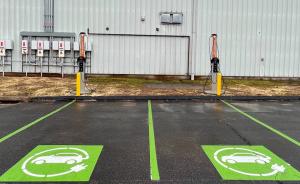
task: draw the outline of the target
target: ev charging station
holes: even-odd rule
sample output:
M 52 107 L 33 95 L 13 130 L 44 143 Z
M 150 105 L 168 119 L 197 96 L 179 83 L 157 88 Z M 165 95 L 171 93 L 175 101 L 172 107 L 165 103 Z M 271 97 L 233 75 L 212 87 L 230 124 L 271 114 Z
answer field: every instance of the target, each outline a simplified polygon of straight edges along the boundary
M 80 43 L 79 47 L 80 51 L 80 54 L 77 60 L 78 66 L 79 66 L 79 70 L 76 76 L 76 96 L 79 96 L 90 93 L 90 91 L 86 86 L 85 74 L 86 68 L 86 58 L 85 47 L 86 45 L 85 40 L 86 34 L 83 32 L 81 32 L 80 35 Z
M 210 73 L 208 77 L 209 79 L 210 77 L 211 86 L 211 90 L 205 90 L 206 84 L 207 84 L 207 80 L 206 80 L 204 88 L 204 93 L 209 94 L 220 96 L 224 93 L 222 90 L 222 75 L 220 70 L 220 66 L 219 53 L 217 39 L 217 34 L 212 34 L 210 37 L 209 43 L 213 42 L 212 43 L 212 47 L 210 46 L 209 46 L 211 50 L 210 57 Z

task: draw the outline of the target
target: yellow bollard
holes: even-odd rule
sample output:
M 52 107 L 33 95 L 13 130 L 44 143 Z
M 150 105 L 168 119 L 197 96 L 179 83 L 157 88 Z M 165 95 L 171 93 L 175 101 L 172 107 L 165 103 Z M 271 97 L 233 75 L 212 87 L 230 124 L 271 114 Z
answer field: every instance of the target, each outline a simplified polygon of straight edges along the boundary
M 222 75 L 219 71 L 219 73 L 217 73 L 217 96 L 221 96 L 222 92 Z
M 81 80 L 81 75 L 79 71 L 76 76 L 76 96 L 81 96 L 81 89 L 79 88 L 81 88 L 80 84 Z

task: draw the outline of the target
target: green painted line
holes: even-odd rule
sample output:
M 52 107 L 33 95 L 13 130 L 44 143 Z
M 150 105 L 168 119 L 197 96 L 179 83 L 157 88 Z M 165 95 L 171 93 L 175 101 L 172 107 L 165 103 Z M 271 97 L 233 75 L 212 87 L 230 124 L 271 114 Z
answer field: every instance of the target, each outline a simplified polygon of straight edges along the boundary
M 43 116 L 28 124 L 24 126 L 5 136 L 0 139 L 0 143 L 1 143 L 17 134 L 27 129 L 40 122 L 57 113 L 69 106 L 75 102 L 75 100 L 71 102 L 51 112 L 50 113 Z
M 299 142 L 296 140 L 281 132 L 266 124 L 261 121 L 250 115 L 245 112 L 244 112 L 231 104 L 223 100 L 221 100 L 222 102 L 236 111 L 248 118 L 260 125 L 268 129 L 274 133 L 282 137 L 298 146 L 300 146 L 300 142 Z
M 160 180 L 159 170 L 157 161 L 156 148 L 155 141 L 154 128 L 153 124 L 152 107 L 150 99 L 148 102 L 148 115 L 149 133 L 149 141 L 150 157 L 150 161 L 151 179 L 152 181 L 156 181 Z

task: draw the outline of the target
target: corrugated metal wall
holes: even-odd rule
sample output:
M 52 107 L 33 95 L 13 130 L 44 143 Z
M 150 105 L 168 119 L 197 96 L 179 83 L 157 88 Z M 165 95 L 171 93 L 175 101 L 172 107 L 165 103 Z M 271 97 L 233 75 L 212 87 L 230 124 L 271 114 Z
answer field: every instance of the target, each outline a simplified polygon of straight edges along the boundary
M 192 4 L 192 0 L 114 0 L 55 0 L 55 31 L 69 31 L 76 32 L 85 30 L 89 27 L 91 32 L 102 33 L 121 34 L 147 34 L 155 35 L 159 34 L 161 35 L 165 34 L 170 35 L 189 35 L 191 32 L 192 17 L 192 12 L 191 8 Z M 164 26 L 160 24 L 160 12 L 166 12 L 164 11 L 183 12 L 184 14 L 184 18 L 183 25 Z M 145 22 L 141 21 L 141 16 L 145 16 Z M 160 31 L 156 32 L 156 28 L 160 28 Z M 109 27 L 109 31 L 106 31 L 106 27 Z
M 56 32 L 73 32 L 78 33 L 89 28 L 90 32 L 106 34 L 166 35 L 190 36 L 190 61 L 189 71 L 198 75 L 207 75 L 209 71 L 209 61 L 208 40 L 211 33 L 218 33 L 219 39 L 221 66 L 224 75 L 233 76 L 300 77 L 300 0 L 150 0 L 55 0 L 55 13 L 54 28 Z M 186 42 L 179 38 L 166 43 L 167 37 L 162 37 L 148 40 L 141 36 L 137 37 L 124 38 L 110 37 L 114 40 L 106 39 L 96 36 L 90 36 L 91 40 L 95 39 L 92 64 L 98 67 L 92 70 L 96 73 L 120 73 L 124 68 L 122 61 L 117 62 L 113 59 L 104 59 L 107 53 L 103 48 L 107 45 L 113 45 L 114 52 L 121 54 L 131 52 L 127 55 L 137 60 L 128 62 L 127 69 L 121 73 L 156 74 L 158 70 L 153 70 L 149 67 L 158 68 L 164 65 L 169 69 L 160 69 L 158 74 L 182 74 L 186 69 L 187 61 L 171 62 L 172 57 L 168 60 L 157 60 L 155 55 L 160 54 L 161 58 L 165 57 L 163 52 L 156 53 L 148 52 L 147 61 L 142 61 L 140 56 L 147 52 L 154 40 L 159 50 L 165 50 L 169 53 L 180 48 L 180 54 L 185 57 L 187 51 Z M 0 0 L 0 39 L 11 39 L 15 41 L 14 60 L 15 60 L 14 69 L 20 72 L 20 64 L 16 61 L 20 58 L 19 37 L 20 31 L 43 31 L 43 0 Z M 184 16 L 183 25 L 161 25 L 159 21 L 159 12 L 170 11 L 183 12 Z M 125 40 L 129 39 L 129 43 L 146 43 L 144 48 L 137 44 L 132 44 L 133 48 L 115 47 L 121 39 Z M 138 63 L 132 73 L 130 62 Z M 178 47 L 179 42 L 185 45 Z M 145 21 L 141 21 L 141 17 L 145 17 Z
M 32 31 L 43 31 L 43 0 L 0 0 L 0 39 L 10 40 L 14 40 L 13 61 L 13 70 L 19 72 L 21 71 L 21 63 L 20 32 L 29 30 Z
M 300 77 L 300 0 L 202 0 L 198 1 L 197 40 L 197 52 L 196 59 L 197 63 L 196 73 L 202 75 L 207 74 L 209 69 L 208 36 L 211 33 L 218 33 L 219 37 L 219 46 L 221 57 L 221 67 L 224 75 L 231 76 L 260 76 L 283 77 Z
M 93 52 L 92 73 L 111 74 L 143 74 L 188 75 L 188 38 L 174 37 L 152 37 L 155 35 L 170 35 L 183 36 L 188 35 L 191 31 L 191 4 L 192 0 L 155 0 L 151 1 L 147 0 L 90 0 L 86 1 L 78 0 L 55 1 L 55 31 L 72 31 L 79 32 L 88 30 L 93 33 L 108 34 L 130 34 L 139 36 L 117 36 L 91 36 L 90 39 L 94 43 Z M 184 18 L 183 25 L 160 25 L 160 13 L 165 11 L 184 12 Z M 146 21 L 141 21 L 142 16 Z
M 94 47 L 98 49 L 94 51 L 94 62 L 92 62 L 92 73 L 113 74 L 140 74 L 163 75 L 188 75 L 188 37 L 167 37 L 145 36 L 126 36 L 104 35 L 96 35 L 92 36 Z

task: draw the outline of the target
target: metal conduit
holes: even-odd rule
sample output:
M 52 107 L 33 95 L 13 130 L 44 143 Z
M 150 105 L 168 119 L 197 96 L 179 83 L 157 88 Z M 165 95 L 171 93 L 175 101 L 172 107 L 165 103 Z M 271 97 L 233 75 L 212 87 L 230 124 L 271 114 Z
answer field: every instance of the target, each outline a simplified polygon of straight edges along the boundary
M 47 32 L 54 32 L 54 0 L 44 0 L 44 31 Z

